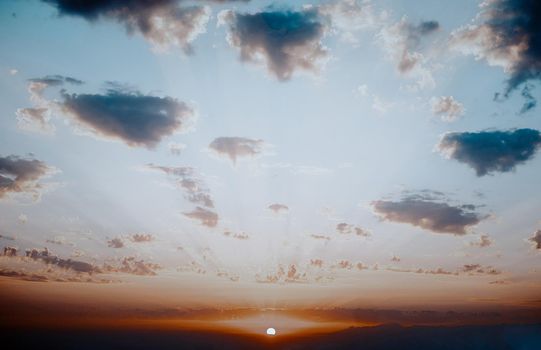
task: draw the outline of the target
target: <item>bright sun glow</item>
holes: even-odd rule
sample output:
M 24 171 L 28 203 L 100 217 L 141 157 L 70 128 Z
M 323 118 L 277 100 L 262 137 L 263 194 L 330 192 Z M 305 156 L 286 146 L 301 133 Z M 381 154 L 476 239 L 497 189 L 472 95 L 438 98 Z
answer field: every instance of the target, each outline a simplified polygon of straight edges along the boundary
M 266 331 L 266 334 L 269 335 L 274 336 L 276 334 L 276 330 L 275 329 L 271 327 L 272 328 L 268 328 Z

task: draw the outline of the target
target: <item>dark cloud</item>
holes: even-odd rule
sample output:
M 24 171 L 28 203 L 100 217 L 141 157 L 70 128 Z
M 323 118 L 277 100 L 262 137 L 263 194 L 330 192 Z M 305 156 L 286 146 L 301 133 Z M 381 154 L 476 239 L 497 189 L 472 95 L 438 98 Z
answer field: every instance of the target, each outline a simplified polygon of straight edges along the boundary
M 220 137 L 215 139 L 209 144 L 209 148 L 218 155 L 228 157 L 234 164 L 239 157 L 255 157 L 261 153 L 265 144 L 262 140 L 257 140 L 241 137 Z
M 108 247 L 115 248 L 122 248 L 124 247 L 124 243 L 122 239 L 120 238 L 115 238 L 108 241 L 107 240 Z
M 270 73 L 276 76 L 279 80 L 284 81 L 290 79 L 296 70 L 318 71 L 318 61 L 326 56 L 327 52 L 321 42 L 327 28 L 317 9 L 312 8 L 299 11 L 285 10 L 271 10 L 249 14 L 238 13 L 231 11 L 225 11 L 220 14 L 220 23 L 225 23 L 229 26 L 228 40 L 230 45 L 240 50 L 240 57 L 242 61 L 259 62 L 265 64 Z
M 217 224 L 219 219 L 218 215 L 214 212 L 201 207 L 196 207 L 195 209 L 189 212 L 182 213 L 187 217 L 199 221 L 203 225 L 209 227 L 215 227 Z
M 440 152 L 451 158 L 468 165 L 476 171 L 477 176 L 483 176 L 495 172 L 508 172 L 514 170 L 517 165 L 524 163 L 532 158 L 541 146 L 541 135 L 538 130 L 530 129 L 513 129 L 515 130 L 501 131 L 459 132 L 445 133 L 438 146 Z
M 173 98 L 144 95 L 138 92 L 131 92 L 109 89 L 106 94 L 63 94 L 64 100 L 61 104 L 63 110 L 74 118 L 74 120 L 98 135 L 120 140 L 131 146 L 153 148 L 165 137 L 177 132 L 186 130 L 194 117 L 194 111 L 185 103 Z
M 3 255 L 6 256 L 17 256 L 18 249 L 15 247 L 6 246 L 5 248 L 4 246 Z
M 46 264 L 53 265 L 57 266 L 61 268 L 68 269 L 81 273 L 87 273 L 100 272 L 99 268 L 96 267 L 91 264 L 85 262 L 69 259 L 64 259 L 57 256 L 53 254 L 46 248 L 42 249 L 30 249 L 25 251 L 26 257 L 35 260 L 41 261 Z
M 46 276 L 40 275 L 38 274 L 28 273 L 21 271 L 10 270 L 6 269 L 1 269 L 0 267 L 0 276 L 14 278 L 26 281 L 37 282 L 48 282 L 49 280 L 50 279 Z
M 285 212 L 287 212 L 289 209 L 287 205 L 282 204 L 278 203 L 275 203 L 270 205 L 269 204 L 268 209 L 269 209 L 276 213 Z
M 210 194 L 203 181 L 194 168 L 190 167 L 176 167 L 160 166 L 148 163 L 147 168 L 160 171 L 170 176 L 173 180 L 178 188 L 182 189 L 186 195 L 186 199 L 192 203 L 201 205 L 210 208 L 214 208 L 214 203 Z
M 48 75 L 46 76 L 41 78 L 37 78 L 29 79 L 30 82 L 35 83 L 45 84 L 47 86 L 60 86 L 66 83 L 76 85 L 81 85 L 85 83 L 83 81 L 72 77 L 59 75 Z
M 488 216 L 476 212 L 476 206 L 468 204 L 460 205 L 453 205 L 441 200 L 437 201 L 405 196 L 401 199 L 396 201 L 384 200 L 375 201 L 371 203 L 376 213 L 384 220 L 402 223 L 407 223 L 437 233 L 448 233 L 458 235 L 462 235 L 466 234 L 468 229 L 476 225 Z
M 44 187 L 37 181 L 41 178 L 54 172 L 54 168 L 50 167 L 43 162 L 35 159 L 26 159 L 13 155 L 5 157 L 0 156 L 0 199 L 10 193 L 29 193 L 33 195 L 34 199 L 39 199 L 40 190 Z
M 537 230 L 528 240 L 534 244 L 535 249 L 541 249 L 541 230 Z
M 186 52 L 191 52 L 191 42 L 200 34 L 204 32 L 210 15 L 210 10 L 205 6 L 181 6 L 184 1 L 178 0 L 96 0 L 84 1 L 62 0 L 41 0 L 56 7 L 60 15 L 78 16 L 92 22 L 102 19 L 115 21 L 123 25 L 129 33 L 139 32 L 157 48 L 167 48 L 171 46 L 179 46 Z
M 483 22 L 478 25 L 468 26 L 456 32 L 453 37 L 454 44 L 459 46 L 465 53 L 474 54 L 478 58 L 485 58 L 489 64 L 503 67 L 510 75 L 504 95 L 507 96 L 520 85 L 531 80 L 539 80 L 541 76 L 541 2 L 534 0 L 493 0 L 486 3 L 479 17 Z M 532 100 L 527 100 L 523 111 L 533 108 Z

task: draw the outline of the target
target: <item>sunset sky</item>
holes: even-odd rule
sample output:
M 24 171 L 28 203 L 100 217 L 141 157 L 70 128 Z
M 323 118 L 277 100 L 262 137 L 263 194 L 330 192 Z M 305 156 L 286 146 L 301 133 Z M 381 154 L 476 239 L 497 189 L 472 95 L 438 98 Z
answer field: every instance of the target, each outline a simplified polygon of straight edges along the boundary
M 537 104 L 541 74 L 541 4 L 533 0 L 441 1 L 338 0 L 334 1 L 132 0 L 78 2 L 66 0 L 0 1 L 0 295 L 13 320 L 47 319 L 47 309 L 68 317 L 90 315 L 100 321 L 136 317 L 164 320 L 173 317 L 194 320 L 252 317 L 271 317 L 278 324 L 283 316 L 260 316 L 269 310 L 282 310 L 292 319 L 350 322 L 444 323 L 450 320 L 414 313 L 418 311 L 457 312 L 454 322 L 488 321 L 471 317 L 479 310 L 500 312 L 501 320 L 531 321 L 541 306 L 541 120 Z M 291 329 L 312 327 L 303 323 Z

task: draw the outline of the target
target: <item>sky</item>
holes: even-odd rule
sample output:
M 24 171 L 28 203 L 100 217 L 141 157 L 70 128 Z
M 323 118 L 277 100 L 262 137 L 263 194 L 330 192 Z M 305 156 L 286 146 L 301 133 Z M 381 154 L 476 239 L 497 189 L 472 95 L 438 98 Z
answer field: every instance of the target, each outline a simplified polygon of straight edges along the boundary
M 445 311 L 454 311 L 454 322 L 490 322 L 489 312 L 499 310 L 497 320 L 539 321 L 541 282 L 541 220 L 539 84 L 541 77 L 541 8 L 534 0 L 442 1 L 290 1 L 176 0 L 142 1 L 5 0 L 0 3 L 0 214 L 0 278 L 3 306 L 13 311 L 8 322 L 47 319 L 53 314 L 76 319 L 82 313 L 103 321 L 128 317 L 204 319 L 209 314 L 218 319 L 260 312 L 281 310 L 290 316 L 367 324 L 383 322 L 446 323 Z M 423 309 L 443 313 L 438 317 L 420 313 Z

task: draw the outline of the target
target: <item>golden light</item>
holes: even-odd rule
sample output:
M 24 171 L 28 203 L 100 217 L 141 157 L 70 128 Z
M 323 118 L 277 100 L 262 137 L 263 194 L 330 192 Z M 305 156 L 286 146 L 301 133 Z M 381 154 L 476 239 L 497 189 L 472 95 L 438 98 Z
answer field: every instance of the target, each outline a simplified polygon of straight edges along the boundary
M 266 333 L 267 335 L 274 336 L 276 334 L 276 330 L 274 328 L 270 327 L 271 328 L 267 328 Z

